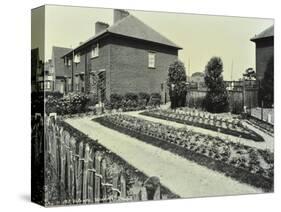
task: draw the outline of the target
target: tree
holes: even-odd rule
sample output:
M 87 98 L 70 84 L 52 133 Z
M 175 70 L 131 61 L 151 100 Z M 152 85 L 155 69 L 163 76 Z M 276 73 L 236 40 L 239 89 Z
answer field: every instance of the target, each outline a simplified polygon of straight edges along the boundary
M 225 83 L 224 83 L 222 74 L 223 72 L 223 63 L 220 57 L 214 57 L 210 59 L 205 68 L 205 78 L 204 76 L 205 83 L 208 88 L 203 104 L 203 106 L 207 111 L 215 113 L 227 112 L 229 108 L 229 103 L 228 94 Z
M 263 106 L 266 107 L 272 107 L 274 103 L 274 62 L 273 55 L 268 62 L 267 65 L 263 80 L 261 82 L 260 95 L 261 99 L 263 102 Z
M 256 79 L 256 74 L 253 68 L 250 68 L 246 69 L 244 74 L 243 75 L 245 78 L 245 80 L 251 80 Z
M 170 65 L 168 69 L 168 79 L 167 84 L 169 88 L 169 93 L 171 101 L 171 108 L 174 109 L 178 107 L 183 107 L 184 105 L 185 107 L 187 90 L 186 85 L 186 80 L 187 78 L 184 64 L 180 61 L 176 61 L 171 64 Z

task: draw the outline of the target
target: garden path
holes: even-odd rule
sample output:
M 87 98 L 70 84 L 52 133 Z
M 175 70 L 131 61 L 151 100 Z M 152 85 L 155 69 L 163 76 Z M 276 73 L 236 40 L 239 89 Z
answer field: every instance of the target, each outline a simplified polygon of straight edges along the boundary
M 214 171 L 178 156 L 174 154 L 136 139 L 103 126 L 98 123 L 91 120 L 92 117 L 86 117 L 80 118 L 67 119 L 66 122 L 90 137 L 94 139 L 98 139 L 100 144 L 121 157 L 130 164 L 135 167 L 148 176 L 158 176 L 164 186 L 170 189 L 174 193 L 184 198 L 191 197 L 216 196 L 225 195 L 232 195 L 256 193 L 262 193 L 262 190 L 239 182 L 218 172 Z
M 239 138 L 234 136 L 225 134 L 220 132 L 217 132 L 210 130 L 198 127 L 183 124 L 175 122 L 152 117 L 139 114 L 141 112 L 137 111 L 133 111 L 131 112 L 126 112 L 126 114 L 140 118 L 150 121 L 163 124 L 172 126 L 178 128 L 186 127 L 187 129 L 191 129 L 195 132 L 206 134 L 208 134 L 212 136 L 218 136 L 223 139 L 227 139 L 232 141 L 235 142 L 239 142 L 245 145 L 258 148 L 261 149 L 268 149 L 273 152 L 274 148 L 274 138 L 250 125 L 246 123 L 245 123 L 249 128 L 253 130 L 259 134 L 263 137 L 265 141 L 263 142 L 256 142 L 252 140 L 243 138 Z

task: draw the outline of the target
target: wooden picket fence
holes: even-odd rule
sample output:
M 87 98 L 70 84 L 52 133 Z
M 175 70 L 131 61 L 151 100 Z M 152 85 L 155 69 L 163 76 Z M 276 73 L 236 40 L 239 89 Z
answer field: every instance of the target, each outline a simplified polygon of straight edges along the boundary
M 127 186 L 124 170 L 116 165 L 114 169 L 113 167 L 108 174 L 107 165 L 106 155 L 111 153 L 103 153 L 95 150 L 91 144 L 82 141 L 78 141 L 67 131 L 55 124 L 55 121 L 48 121 L 49 123 L 45 124 L 45 154 L 47 154 L 52 167 L 52 174 L 58 182 L 58 195 L 59 203 L 54 204 L 91 203 L 99 203 L 106 202 L 147 200 L 152 199 L 161 199 L 160 182 L 158 177 L 151 177 L 142 183 L 137 182 L 132 186 Z M 46 192 L 45 201 L 48 201 L 48 196 Z M 131 187 L 129 192 L 127 187 Z

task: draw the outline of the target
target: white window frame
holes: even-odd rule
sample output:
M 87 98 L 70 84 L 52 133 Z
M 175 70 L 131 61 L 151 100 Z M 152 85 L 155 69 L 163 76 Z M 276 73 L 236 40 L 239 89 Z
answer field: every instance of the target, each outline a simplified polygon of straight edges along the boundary
M 51 89 L 51 82 L 49 81 L 45 81 L 44 84 L 44 89 L 46 90 Z
M 80 64 L 80 53 L 78 53 L 74 55 L 74 61 L 73 59 L 74 63 L 78 64 L 79 62 Z
M 67 66 L 68 66 L 68 61 L 66 57 L 64 57 L 64 65 Z
M 148 54 L 148 68 L 152 68 L 155 69 L 156 67 L 156 52 L 149 51 Z
M 99 56 L 99 44 L 97 43 L 95 47 L 92 48 L 91 53 L 91 58 L 95 58 Z
M 72 61 L 70 60 L 72 59 L 67 59 L 67 66 L 71 66 Z

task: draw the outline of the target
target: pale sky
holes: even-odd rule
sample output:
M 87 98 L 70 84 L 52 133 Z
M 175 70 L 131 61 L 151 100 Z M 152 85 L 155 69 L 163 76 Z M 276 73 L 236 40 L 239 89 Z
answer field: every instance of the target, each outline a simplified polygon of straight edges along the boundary
M 156 12 L 148 12 L 127 10 L 133 15 L 184 49 L 179 51 L 179 59 L 184 62 L 188 75 L 200 71 L 204 71 L 205 66 L 212 56 L 218 56 L 222 58 L 224 65 L 224 80 L 230 80 L 232 75 L 233 81 L 241 78 L 243 72 L 249 67 L 255 68 L 255 47 L 254 43 L 250 41 L 250 38 L 259 33 L 274 23 L 273 19 L 247 18 L 221 16 L 217 16 Z M 84 41 L 94 35 L 94 25 L 96 21 L 100 21 L 108 23 L 112 26 L 113 18 L 113 10 L 109 9 L 65 6 L 47 6 L 45 18 L 45 60 L 50 59 L 51 55 L 52 46 L 71 47 L 76 47 L 80 41 Z M 32 48 L 38 47 L 39 39 L 32 41 Z M 230 70 L 233 63 L 233 71 Z M 37 22 L 33 21 L 34 27 Z M 33 36 L 36 31 L 32 30 Z

